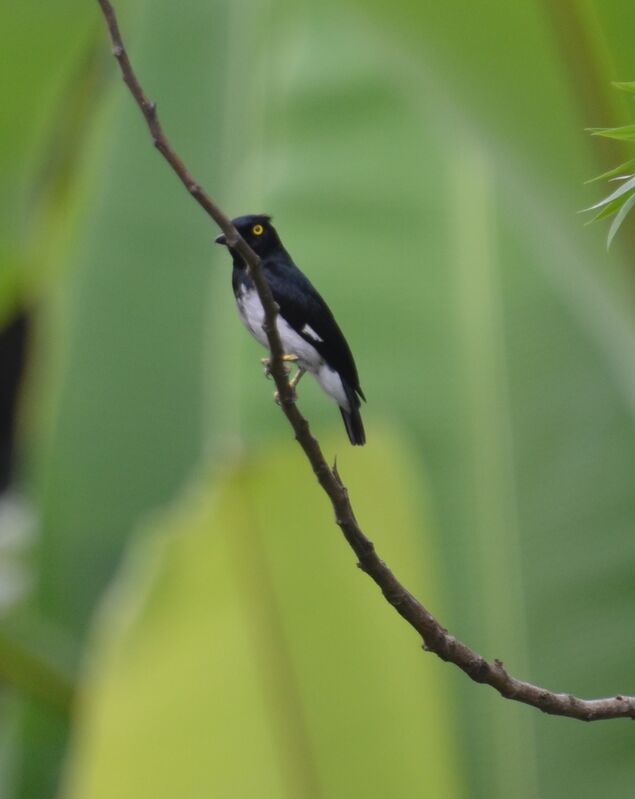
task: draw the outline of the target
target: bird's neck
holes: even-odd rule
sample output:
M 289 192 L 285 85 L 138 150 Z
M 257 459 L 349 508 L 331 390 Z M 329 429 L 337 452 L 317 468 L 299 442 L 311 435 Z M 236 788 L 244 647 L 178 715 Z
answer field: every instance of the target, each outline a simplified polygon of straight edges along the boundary
M 262 265 L 266 268 L 270 267 L 275 268 L 275 263 L 287 261 L 291 258 L 281 243 L 272 248 L 265 254 L 258 254 Z M 234 268 L 241 270 L 246 270 L 246 264 L 241 255 L 234 249 L 230 249 L 233 262 Z

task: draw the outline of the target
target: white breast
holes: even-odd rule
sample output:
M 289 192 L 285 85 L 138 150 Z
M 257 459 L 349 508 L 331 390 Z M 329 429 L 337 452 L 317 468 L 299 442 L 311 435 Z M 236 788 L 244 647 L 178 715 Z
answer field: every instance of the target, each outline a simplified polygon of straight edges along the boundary
M 336 401 L 338 405 L 350 411 L 350 406 L 339 374 L 328 366 L 315 348 L 294 330 L 279 314 L 277 320 L 277 328 L 285 353 L 296 355 L 302 368 L 314 375 L 318 383 L 327 395 Z M 247 289 L 244 285 L 237 298 L 237 305 L 240 317 L 243 323 L 255 339 L 262 345 L 268 349 L 268 341 L 262 326 L 264 319 L 264 310 L 255 289 Z M 304 333 L 313 337 L 318 341 L 323 341 L 309 326 L 305 325 Z
M 297 356 L 302 367 L 310 372 L 317 373 L 324 362 L 317 350 L 293 329 L 279 314 L 277 320 L 277 329 L 286 354 L 293 354 Z M 268 343 L 266 335 L 262 327 L 264 319 L 264 310 L 255 289 L 248 289 L 243 286 L 237 298 L 237 305 L 240 317 L 243 323 L 255 339 L 264 347 L 268 348 Z

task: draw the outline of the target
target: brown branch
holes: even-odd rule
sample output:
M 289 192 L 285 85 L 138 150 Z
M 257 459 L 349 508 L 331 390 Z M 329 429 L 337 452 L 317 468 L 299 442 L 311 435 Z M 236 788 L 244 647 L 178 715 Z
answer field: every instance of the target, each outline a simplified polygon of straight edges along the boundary
M 148 100 L 136 77 L 123 44 L 112 5 L 109 0 L 97 0 L 103 10 L 113 46 L 113 53 L 119 64 L 123 78 L 146 119 L 154 143 L 189 192 L 223 231 L 229 244 L 237 249 L 247 264 L 265 311 L 264 329 L 267 335 L 272 357 L 271 369 L 281 400 L 281 406 L 321 486 L 331 501 L 336 521 L 357 557 L 359 567 L 375 581 L 390 604 L 422 636 L 424 649 L 457 666 L 476 682 L 490 685 L 504 697 L 533 706 L 546 713 L 587 721 L 618 718 L 635 718 L 635 696 L 623 696 L 586 700 L 567 694 L 552 692 L 510 676 L 499 659 L 489 662 L 447 632 L 423 605 L 407 591 L 377 554 L 373 544 L 364 534 L 357 523 L 346 489 L 335 467 L 329 467 L 318 442 L 310 432 L 309 425 L 295 404 L 281 359 L 283 352 L 276 326 L 277 307 L 261 269 L 259 259 L 241 238 L 230 221 L 194 179 L 170 145 L 158 121 L 155 104 Z
M 157 115 L 156 104 L 146 96 L 136 76 L 123 43 L 114 8 L 109 0 L 97 0 L 104 14 L 112 45 L 112 52 L 118 63 L 123 78 L 146 121 L 155 148 L 163 155 L 187 190 L 203 209 L 217 224 L 226 236 L 227 244 L 238 251 L 248 266 L 265 310 L 264 329 L 268 337 L 271 353 L 270 371 L 275 380 L 283 408 L 293 402 L 293 394 L 286 379 L 286 373 L 282 360 L 283 350 L 276 328 L 277 307 L 267 283 L 259 267 L 259 258 L 242 238 L 230 220 L 195 180 L 183 162 L 170 145 L 163 131 Z

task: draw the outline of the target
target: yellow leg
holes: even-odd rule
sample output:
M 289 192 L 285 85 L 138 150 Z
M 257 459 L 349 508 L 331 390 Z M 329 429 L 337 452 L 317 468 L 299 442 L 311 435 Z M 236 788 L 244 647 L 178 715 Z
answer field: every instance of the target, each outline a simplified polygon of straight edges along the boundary
M 289 382 L 289 387 L 292 394 L 292 398 L 294 402 L 297 400 L 296 388 L 299 382 L 302 377 L 306 372 L 306 370 L 299 366 L 297 371 L 293 378 Z M 279 406 L 280 402 L 280 398 L 279 393 L 277 390 L 274 394 L 274 400 Z
M 299 367 L 296 373 L 291 381 L 289 381 L 289 385 L 294 393 L 294 399 L 295 397 L 295 390 L 300 381 L 302 377 L 307 371 L 301 367 Z
M 271 358 L 262 358 L 261 363 L 263 364 L 265 377 L 268 379 L 271 377 L 271 371 L 270 367 L 271 363 Z M 285 365 L 289 363 L 296 363 L 298 360 L 298 356 L 291 354 L 284 354 L 282 357 L 283 364 Z M 289 374 L 289 370 L 287 368 L 287 374 Z

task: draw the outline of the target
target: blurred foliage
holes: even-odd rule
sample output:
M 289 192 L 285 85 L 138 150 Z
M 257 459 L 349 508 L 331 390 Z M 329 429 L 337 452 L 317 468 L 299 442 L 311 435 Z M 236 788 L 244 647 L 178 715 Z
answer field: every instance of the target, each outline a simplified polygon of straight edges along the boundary
M 215 232 L 155 153 L 110 58 L 96 3 L 67 0 L 50 6 L 26 0 L 0 11 L 6 121 L 2 128 L 0 314 L 25 305 L 38 308 L 22 410 L 23 480 L 38 528 L 28 561 L 34 589 L 2 612 L 0 670 L 0 795 L 12 799 L 182 795 L 411 796 L 426 790 L 443 797 L 627 796 L 635 775 L 625 723 L 585 725 L 548 717 L 501 699 L 420 652 L 416 639 L 357 571 L 260 372 L 259 351 L 235 318 L 226 253 L 210 245 Z M 591 199 L 584 178 L 628 157 L 622 141 L 585 138 L 583 127 L 624 120 L 609 81 L 634 73 L 635 6 L 622 0 L 554 5 L 546 2 L 334 3 L 121 0 L 117 5 L 132 58 L 174 144 L 198 178 L 230 213 L 270 211 L 291 253 L 329 300 L 355 351 L 368 403 L 364 410 L 369 442 L 362 451 L 349 449 L 336 411 L 311 382 L 303 383 L 300 402 L 350 487 L 361 521 L 385 558 L 452 631 L 520 677 L 587 697 L 635 691 L 631 675 L 635 491 L 635 347 L 631 228 L 607 257 L 594 229 L 583 227 L 575 211 Z M 70 717 L 58 695 L 76 673 L 78 701 Z M 31 668 L 15 676 L 11 663 L 38 663 L 50 681 Z
M 453 744 L 456 718 L 443 663 L 421 656 L 411 630 L 395 622 L 394 611 L 379 601 L 376 587 L 351 568 L 352 561 L 331 522 L 331 512 L 315 485 L 292 447 L 273 448 L 272 454 L 229 470 L 227 479 L 207 478 L 186 494 L 184 501 L 135 546 L 101 614 L 97 638 L 92 642 L 83 713 L 79 720 L 66 797 L 209 796 L 387 796 L 396 785 L 426 784 L 437 796 L 458 797 L 461 773 Z M 429 547 L 429 528 L 421 521 L 422 507 L 412 499 L 418 484 L 399 478 L 410 473 L 414 465 L 390 443 L 392 437 L 377 431 L 374 447 L 350 483 L 360 519 L 400 531 L 387 546 L 391 558 L 404 564 L 404 578 L 438 603 L 435 554 Z
M 594 182 L 604 179 L 610 179 L 621 184 L 605 198 L 588 209 L 597 211 L 591 222 L 613 216 L 615 217 L 609 229 L 607 240 L 607 248 L 611 246 L 612 241 L 635 203 L 635 173 L 629 171 L 635 167 L 635 159 L 631 159 L 589 181 Z M 635 124 L 620 127 L 592 129 L 592 135 L 627 142 L 635 142 Z M 635 94 L 635 82 L 613 83 L 618 88 L 631 94 Z

